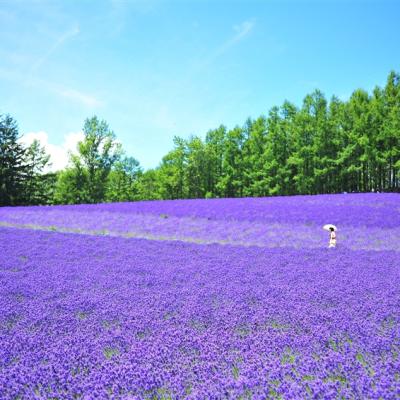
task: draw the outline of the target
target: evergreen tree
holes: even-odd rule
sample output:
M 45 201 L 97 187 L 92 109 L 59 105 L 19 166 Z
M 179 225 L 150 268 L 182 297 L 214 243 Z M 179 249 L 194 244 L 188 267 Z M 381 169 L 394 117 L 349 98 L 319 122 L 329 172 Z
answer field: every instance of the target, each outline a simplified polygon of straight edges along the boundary
M 338 157 L 339 152 L 344 146 L 344 129 L 343 125 L 344 103 L 334 96 L 333 96 L 330 101 L 328 109 L 328 117 L 326 130 L 329 136 L 329 145 L 326 153 L 328 173 L 327 174 L 327 181 L 325 185 L 326 193 L 344 192 L 347 189 L 343 185 L 343 181 L 341 178 L 342 166 L 341 161 Z
M 293 130 L 293 151 L 288 160 L 289 166 L 294 173 L 293 177 L 295 193 L 300 194 L 315 194 L 315 177 L 314 173 L 315 161 L 315 149 L 314 142 L 316 131 L 315 126 L 315 122 L 317 110 L 315 102 L 315 97 L 312 95 L 307 95 L 304 100 L 302 109 L 297 114 L 294 122 L 295 126 Z
M 384 157 L 386 164 L 384 176 L 384 189 L 392 191 L 397 189 L 398 190 L 400 186 L 400 113 L 400 75 L 393 71 L 389 74 L 384 91 L 383 99 L 384 105 L 384 115 L 385 117 L 383 122 L 382 133 L 384 145 Z
M 206 146 L 206 155 L 208 163 L 206 190 L 207 197 L 219 197 L 223 196 L 219 183 L 221 181 L 223 173 L 223 166 L 225 150 L 225 146 L 227 131 L 225 126 L 221 125 L 218 129 L 207 131 L 205 142 Z
M 244 196 L 265 196 L 267 192 L 265 184 L 266 172 L 264 168 L 264 163 L 265 147 L 267 132 L 267 124 L 265 116 L 261 116 L 254 121 L 248 120 L 246 124 L 246 128 L 248 132 L 248 136 L 243 149 L 244 179 Z
M 217 184 L 217 191 L 223 194 L 224 197 L 243 197 L 243 171 L 244 173 L 242 151 L 244 140 L 243 128 L 236 127 L 228 132 L 225 141 L 225 147 L 223 157 L 222 170 L 222 174 L 221 178 Z
M 24 186 L 27 175 L 28 169 L 25 163 L 26 149 L 18 142 L 19 134 L 16 121 L 10 115 L 0 115 L 0 206 L 9 205 L 16 205 L 25 203 L 24 194 Z
M 294 119 L 296 118 L 297 110 L 294 105 L 286 101 L 281 108 L 273 107 L 270 111 L 267 121 L 267 132 L 265 148 L 263 157 L 264 163 L 266 194 L 273 195 L 290 194 L 294 192 L 294 178 L 297 173 L 296 164 L 292 156 Z
M 314 167 L 313 173 L 314 177 L 313 193 L 328 193 L 330 174 L 330 161 L 332 137 L 329 131 L 328 118 L 328 105 L 324 95 L 317 89 L 311 96 L 312 101 L 311 106 L 311 123 L 314 136 L 313 141 L 313 148 L 312 152 L 314 157 L 313 163 Z
M 386 165 L 385 148 L 385 135 L 384 128 L 385 114 L 384 93 L 382 89 L 378 87 L 375 87 L 371 100 L 371 130 L 373 142 L 371 145 L 373 153 L 373 159 L 371 160 L 371 164 L 370 187 L 375 191 L 382 191 L 384 187 Z

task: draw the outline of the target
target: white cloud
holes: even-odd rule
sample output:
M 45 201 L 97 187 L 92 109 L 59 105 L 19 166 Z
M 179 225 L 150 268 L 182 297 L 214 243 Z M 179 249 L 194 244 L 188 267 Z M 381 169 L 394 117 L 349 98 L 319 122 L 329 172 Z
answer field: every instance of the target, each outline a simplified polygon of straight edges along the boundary
M 43 131 L 37 132 L 30 132 L 24 135 L 20 140 L 20 142 L 27 146 L 28 146 L 36 139 L 40 141 L 41 145 L 50 156 L 50 161 L 52 165 L 48 167 L 46 172 L 52 171 L 56 171 L 64 169 L 68 165 L 69 159 L 69 152 L 76 152 L 76 149 L 78 142 L 83 140 L 84 136 L 83 132 L 71 132 L 65 135 L 63 141 L 61 145 L 56 145 L 49 142 L 49 138 L 47 133 Z
M 254 20 L 247 20 L 238 25 L 233 26 L 235 31 L 236 31 L 236 35 L 231 39 L 231 42 L 235 43 L 239 41 L 246 36 L 251 32 L 255 25 L 255 24 Z
M 4 79 L 16 82 L 30 88 L 32 87 L 44 89 L 55 94 L 60 97 L 66 98 L 75 103 L 91 108 L 101 106 L 105 103 L 92 95 L 70 87 L 65 86 L 60 83 L 50 81 L 46 79 L 42 79 L 37 76 L 37 71 L 64 43 L 80 34 L 79 26 L 75 25 L 58 36 L 49 50 L 35 61 L 26 72 L 19 72 L 14 68 L 10 69 L 0 68 L 0 79 Z M 16 52 L 9 53 L 1 51 L 1 57 L 6 57 L 15 64 L 28 64 L 28 60 L 25 55 L 22 55 Z
M 255 26 L 255 20 L 246 20 L 238 25 L 234 25 L 232 29 L 236 32 L 218 47 L 209 57 L 206 57 L 200 62 L 197 65 L 196 71 L 201 70 L 215 62 L 216 60 L 233 47 L 241 41 L 251 33 Z
M 253 29 L 255 25 L 255 24 L 254 20 L 246 20 L 239 24 L 240 25 L 235 25 L 233 28 L 236 33 L 229 39 L 224 43 L 222 45 L 217 51 L 217 54 L 220 55 L 235 45 L 247 36 L 248 36 Z
M 40 88 L 52 93 L 60 97 L 66 98 L 77 104 L 92 108 L 103 106 L 104 102 L 90 94 L 75 89 L 69 88 L 57 83 L 23 74 L 11 69 L 5 69 L 0 67 L 0 79 L 11 81 L 29 88 Z
M 91 107 L 95 107 L 103 105 L 103 103 L 99 100 L 93 96 L 87 94 L 73 89 L 65 89 L 61 90 L 57 90 L 57 93 L 63 97 L 70 99 L 77 102 L 81 103 L 86 106 Z
M 63 33 L 59 36 L 58 37 L 55 42 L 44 55 L 37 60 L 32 66 L 30 70 L 30 74 L 31 74 L 39 68 L 60 46 L 69 39 L 79 34 L 80 30 L 78 26 L 75 26 Z

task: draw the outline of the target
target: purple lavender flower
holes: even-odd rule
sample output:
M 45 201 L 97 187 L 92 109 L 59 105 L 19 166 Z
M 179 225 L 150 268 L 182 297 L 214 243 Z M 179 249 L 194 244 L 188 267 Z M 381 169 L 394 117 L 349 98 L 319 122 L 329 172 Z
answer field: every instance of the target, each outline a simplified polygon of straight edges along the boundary
M 231 199 L 46 207 L 0 208 L 0 330 L 0 399 L 250 399 L 281 398 L 366 399 L 395 398 L 400 392 L 400 269 L 398 239 L 394 238 L 399 226 L 399 195 L 373 194 L 259 199 Z M 339 247 L 329 252 L 321 226 L 328 221 L 340 226 Z M 139 222 L 148 224 L 147 231 L 153 240 L 130 238 L 125 227 L 141 232 Z M 298 241 L 284 235 L 291 230 L 311 236 Z M 265 230 L 266 239 L 255 237 L 250 230 L 252 225 Z M 209 243 L 210 235 L 215 244 L 192 244 L 194 238 Z M 174 233 L 173 226 L 178 240 L 168 240 Z M 348 232 L 361 234 L 353 238 Z

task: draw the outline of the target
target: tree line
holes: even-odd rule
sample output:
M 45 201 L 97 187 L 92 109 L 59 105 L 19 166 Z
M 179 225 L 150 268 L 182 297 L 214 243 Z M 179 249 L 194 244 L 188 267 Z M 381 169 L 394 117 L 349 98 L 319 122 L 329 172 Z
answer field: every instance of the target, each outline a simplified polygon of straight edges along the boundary
M 84 139 L 78 145 L 75 153 L 71 154 L 68 167 L 56 173 L 44 173 L 50 158 L 37 140 L 28 147 L 20 145 L 17 122 L 7 114 L 0 117 L 0 205 L 89 203 L 159 199 L 234 197 L 381 191 L 400 191 L 400 74 L 391 71 L 384 88 L 377 87 L 370 93 L 361 89 L 355 90 L 346 102 L 334 96 L 328 101 L 319 89 L 305 96 L 301 108 L 286 100 L 280 107 L 275 106 L 268 113 L 229 130 L 223 125 L 207 132 L 204 139 L 198 136 L 188 138 L 174 137 L 172 150 L 163 157 L 158 167 L 144 171 L 136 159 L 127 155 L 106 122 L 94 117 L 86 120 L 83 127 Z

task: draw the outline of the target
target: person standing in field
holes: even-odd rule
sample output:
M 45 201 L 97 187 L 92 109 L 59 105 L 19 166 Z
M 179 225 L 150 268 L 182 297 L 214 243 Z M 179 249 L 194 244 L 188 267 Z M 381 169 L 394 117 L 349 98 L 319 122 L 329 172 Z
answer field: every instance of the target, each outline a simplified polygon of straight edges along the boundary
M 336 247 L 336 233 L 337 229 L 335 225 L 329 224 L 327 224 L 323 226 L 323 229 L 329 231 L 330 233 L 329 248 L 332 248 Z
M 329 246 L 328 246 L 329 248 L 336 247 L 336 233 L 334 228 L 332 227 L 330 227 L 330 237 Z

